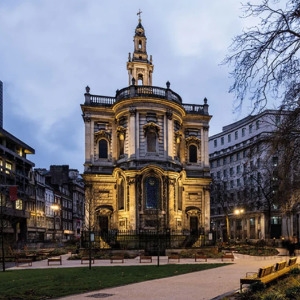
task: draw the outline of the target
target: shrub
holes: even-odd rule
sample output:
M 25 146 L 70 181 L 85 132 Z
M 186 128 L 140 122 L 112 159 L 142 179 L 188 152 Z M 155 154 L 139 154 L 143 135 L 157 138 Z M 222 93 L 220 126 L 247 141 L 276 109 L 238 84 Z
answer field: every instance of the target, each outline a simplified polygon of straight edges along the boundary
M 262 297 L 260 298 L 263 300 L 280 300 L 284 299 L 284 295 L 279 292 L 276 292 L 272 291 L 268 293 Z
M 292 286 L 294 287 L 287 288 L 285 292 L 287 298 L 290 299 L 299 299 L 298 296 L 300 293 L 300 286 Z
M 298 268 L 292 268 L 290 272 L 292 274 L 296 274 L 294 275 L 300 274 L 300 269 Z

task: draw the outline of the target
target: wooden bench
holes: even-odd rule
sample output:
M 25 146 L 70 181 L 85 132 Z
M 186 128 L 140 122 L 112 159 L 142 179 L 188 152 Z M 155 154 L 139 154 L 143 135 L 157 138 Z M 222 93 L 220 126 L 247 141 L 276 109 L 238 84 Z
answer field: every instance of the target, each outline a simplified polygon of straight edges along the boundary
M 92 264 L 94 264 L 95 261 L 93 256 L 92 258 L 91 256 L 91 258 L 87 256 L 83 256 L 82 258 L 81 256 L 81 264 L 85 263 L 84 262 L 84 261 L 88 261 L 89 263 L 90 259 Z
M 168 256 L 168 262 L 171 260 L 178 260 L 176 261 L 180 262 L 180 255 L 176 253 L 172 253 L 172 254 Z
M 222 262 L 224 259 L 232 259 L 230 260 L 234 261 L 234 257 L 233 252 L 225 252 L 221 257 Z
M 32 260 L 33 262 L 32 258 L 16 258 L 15 261 L 15 265 L 18 266 L 19 266 L 20 263 L 26 263 L 29 265 L 27 266 L 32 266 Z
M 195 262 L 196 262 L 201 259 L 205 260 L 206 263 L 207 261 L 207 255 L 205 255 L 205 254 L 201 252 L 197 252 L 196 254 L 195 252 Z
M 118 255 L 114 255 L 110 257 L 110 263 L 111 263 L 118 261 L 122 261 L 120 262 L 124 263 L 124 255 L 120 255 L 122 254 Z
M 277 279 L 287 273 L 293 268 L 298 266 L 299 265 L 295 262 L 297 261 L 297 257 L 293 257 L 295 258 L 291 258 L 287 261 L 283 261 L 279 262 L 274 265 L 267 266 L 265 267 L 259 268 L 258 272 L 248 272 L 246 273 L 246 277 L 240 279 L 240 291 L 242 292 L 243 283 L 244 284 L 252 284 L 256 282 L 261 282 L 266 284 L 272 281 Z
M 152 256 L 142 255 L 140 255 L 140 263 L 145 262 L 151 262 L 152 264 Z
M 48 260 L 48 267 L 50 264 L 50 262 L 58 263 L 58 261 L 60 265 L 62 265 L 62 261 L 61 256 L 57 257 L 49 257 Z

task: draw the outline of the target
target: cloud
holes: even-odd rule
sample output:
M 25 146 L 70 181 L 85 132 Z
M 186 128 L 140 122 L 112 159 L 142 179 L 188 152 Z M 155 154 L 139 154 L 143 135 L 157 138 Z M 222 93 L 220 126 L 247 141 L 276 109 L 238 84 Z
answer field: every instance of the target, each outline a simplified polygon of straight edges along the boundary
M 216 1 L 209 2 L 193 0 L 187 2 L 166 0 L 158 3 L 148 0 L 142 2 L 137 0 L 128 1 L 118 0 L 107 1 L 89 0 L 64 0 L 24 1 L 15 1 L 1 1 L 0 6 L 0 78 L 4 83 L 4 128 L 37 150 L 35 156 L 29 159 L 35 162 L 37 167 L 48 167 L 52 164 L 69 164 L 71 168 L 78 168 L 81 172 L 84 161 L 84 124 L 81 117 L 80 104 L 84 102 L 85 85 L 89 85 L 93 94 L 114 96 L 116 90 L 128 86 L 128 77 L 126 67 L 128 52 L 133 52 L 133 42 L 134 30 L 138 21 L 137 10 L 142 9 L 142 22 L 146 31 L 148 55 L 153 55 L 154 71 L 152 84 L 164 87 L 167 80 L 171 81 L 171 88 L 182 96 L 184 103 L 203 103 L 203 98 L 208 97 L 210 112 L 214 116 L 211 122 L 211 132 L 215 132 L 232 120 L 232 96 L 227 93 L 230 84 L 227 69 L 219 65 L 225 54 L 232 38 L 244 25 L 238 16 L 240 5 L 236 0 Z

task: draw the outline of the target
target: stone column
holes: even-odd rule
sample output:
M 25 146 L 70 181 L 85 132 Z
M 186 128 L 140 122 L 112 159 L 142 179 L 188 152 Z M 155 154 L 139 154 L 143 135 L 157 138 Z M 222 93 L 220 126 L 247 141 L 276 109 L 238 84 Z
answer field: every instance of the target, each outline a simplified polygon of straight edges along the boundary
M 85 128 L 85 163 L 88 164 L 93 164 L 94 160 L 94 133 L 93 135 L 94 130 L 93 129 L 94 123 L 95 122 L 91 121 L 91 115 L 88 113 L 87 113 L 83 116 Z M 86 166 L 85 169 L 89 167 L 87 166 Z
M 136 217 L 139 212 L 139 209 L 137 201 L 136 188 L 136 181 L 134 177 L 129 177 L 127 178 L 128 188 L 128 196 L 129 198 L 127 202 L 129 205 L 128 209 L 129 211 L 129 230 L 133 230 L 137 229 L 137 217 Z
M 136 134 L 138 134 L 138 128 L 136 128 L 136 108 L 134 107 L 130 107 L 129 113 L 130 113 L 129 121 L 128 136 L 129 143 L 128 152 L 128 157 L 133 158 L 137 157 L 136 156 Z
M 173 114 L 171 110 L 169 110 L 166 112 L 166 116 L 165 118 L 166 122 L 165 131 L 165 141 L 164 141 L 167 148 L 166 151 L 166 158 L 170 158 L 173 159 L 174 157 L 174 140 L 175 142 L 174 136 L 174 132 L 172 118 Z
M 201 146 L 201 159 L 203 163 L 203 166 L 208 167 L 209 165 L 209 155 L 208 144 L 209 146 L 208 139 L 208 129 L 207 127 L 203 127 L 201 130 L 202 139 Z

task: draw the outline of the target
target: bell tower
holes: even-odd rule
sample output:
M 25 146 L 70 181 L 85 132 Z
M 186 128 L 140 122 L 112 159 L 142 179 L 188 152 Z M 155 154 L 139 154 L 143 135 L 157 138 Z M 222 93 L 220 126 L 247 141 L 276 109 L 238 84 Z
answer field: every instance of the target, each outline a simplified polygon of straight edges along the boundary
M 127 65 L 128 74 L 129 78 L 129 85 L 135 84 L 140 85 L 152 86 L 152 75 L 154 67 L 152 64 L 152 57 L 150 54 L 150 61 L 148 60 L 148 56 L 146 47 L 146 43 L 147 39 L 145 35 L 145 31 L 143 26 L 141 22 L 141 18 L 140 16 L 142 12 L 139 10 L 138 14 L 139 16 L 138 24 L 135 30 L 134 41 L 134 50 L 133 54 L 129 53 Z

